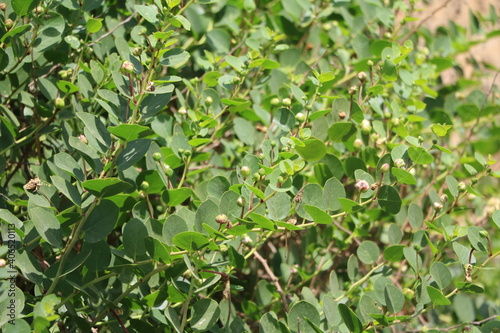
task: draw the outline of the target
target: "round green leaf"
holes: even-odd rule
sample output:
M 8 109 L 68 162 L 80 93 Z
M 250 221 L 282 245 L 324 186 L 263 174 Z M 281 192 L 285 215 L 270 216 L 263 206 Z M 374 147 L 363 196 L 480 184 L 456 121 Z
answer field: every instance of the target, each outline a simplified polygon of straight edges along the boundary
M 357 255 L 360 261 L 364 263 L 369 265 L 375 263 L 378 258 L 380 251 L 378 247 L 374 242 L 370 241 L 363 241 L 360 245 L 357 250 Z
M 397 191 L 393 187 L 385 185 L 380 188 L 378 196 L 378 201 L 381 208 L 385 211 L 391 214 L 395 214 L 399 213 L 401 206 L 402 202 Z
M 304 319 L 306 318 L 314 324 L 314 325 L 319 326 L 320 322 L 320 316 L 315 306 L 310 303 L 306 301 L 300 301 L 295 303 L 288 314 L 287 319 L 288 326 L 292 332 L 297 333 L 297 332 L 306 333 L 316 333 L 313 327 L 310 326 Z
M 212 328 L 216 323 L 219 318 L 220 312 L 219 306 L 217 302 L 211 299 L 200 299 L 193 305 L 191 315 L 190 321 L 191 327 L 195 332 L 203 332 L 208 330 Z
M 190 252 L 194 251 L 198 251 L 208 245 L 208 240 L 205 236 L 200 233 L 192 231 L 187 231 L 176 234 L 172 240 L 173 245 Z
M 310 162 L 317 161 L 321 160 L 326 154 L 326 147 L 323 141 L 315 138 L 311 138 L 303 142 L 305 146 L 303 147 L 296 146 L 296 150 L 301 157 L 305 160 Z

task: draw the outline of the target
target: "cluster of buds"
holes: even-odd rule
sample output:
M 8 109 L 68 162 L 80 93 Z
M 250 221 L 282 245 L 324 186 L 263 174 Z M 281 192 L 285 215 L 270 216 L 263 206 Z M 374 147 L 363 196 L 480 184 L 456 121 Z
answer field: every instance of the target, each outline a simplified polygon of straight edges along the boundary
M 220 214 L 216 216 L 215 220 L 218 224 L 223 225 L 224 225 L 229 229 L 233 227 L 233 225 L 229 219 L 225 214 Z
M 42 184 L 39 178 L 37 177 L 33 178 L 35 179 L 30 179 L 27 184 L 24 185 L 24 189 L 30 191 L 36 191 L 40 188 Z

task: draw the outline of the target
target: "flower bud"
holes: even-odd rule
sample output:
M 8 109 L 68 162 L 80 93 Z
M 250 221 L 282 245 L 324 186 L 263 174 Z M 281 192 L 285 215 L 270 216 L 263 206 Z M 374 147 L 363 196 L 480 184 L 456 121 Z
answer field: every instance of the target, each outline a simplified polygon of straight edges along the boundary
M 392 113 L 391 115 L 390 111 L 385 111 L 384 114 L 384 118 L 388 119 L 392 117 Z
M 9 29 L 11 29 L 13 27 L 14 23 L 11 19 L 6 19 L 4 23 L 6 28 Z
M 134 66 L 131 62 L 127 61 L 125 61 L 122 63 L 121 70 L 123 74 L 132 74 L 134 71 Z
M 263 168 L 259 168 L 258 173 L 260 176 L 264 176 L 266 173 L 265 169 Z
M 237 202 L 236 202 L 239 207 L 243 207 L 246 203 L 246 202 L 245 198 L 244 198 L 240 196 L 237 200 Z
M 487 238 L 489 236 L 487 231 L 485 230 L 480 230 L 479 233 L 482 237 Z
M 220 244 L 222 245 L 219 245 L 219 249 L 221 253 L 222 252 L 223 253 L 228 251 L 228 246 L 224 244 Z
M 395 160 L 394 159 L 394 163 L 396 167 L 401 169 L 406 167 L 406 164 L 403 159 L 399 158 Z
M 44 12 L 44 8 L 42 6 L 38 6 L 32 11 L 36 14 L 39 15 L 43 13 Z
M 65 102 L 63 98 L 58 97 L 54 100 L 54 104 L 57 109 L 61 109 L 65 107 Z
M 210 96 L 208 96 L 206 97 L 204 102 L 206 106 L 208 106 L 212 105 L 213 101 L 212 97 Z
M 399 126 L 400 124 L 400 119 L 398 118 L 392 118 L 391 120 L 391 124 L 394 126 Z
M 251 171 L 249 167 L 247 166 L 242 166 L 240 170 L 240 172 L 241 176 L 245 178 L 249 176 Z
M 391 166 L 387 163 L 384 163 L 381 167 L 380 171 L 383 173 L 387 173 L 389 171 L 390 167 Z
M 360 150 L 363 146 L 363 141 L 361 139 L 357 138 L 358 139 L 355 139 L 353 143 L 353 147 L 357 150 Z
M 327 31 L 331 29 L 332 27 L 333 26 L 329 23 L 323 23 L 321 27 L 323 31 L 324 30 Z
M 187 114 L 187 109 L 184 107 L 180 107 L 178 110 L 179 113 L 182 114 Z
M 361 72 L 359 73 L 358 74 L 358 78 L 362 84 L 363 83 L 367 80 L 367 74 L 365 72 Z
M 419 244 L 415 243 L 414 245 L 413 243 L 413 249 L 418 252 L 419 251 L 421 250 L 421 246 Z
M 185 150 L 183 153 L 184 156 L 186 157 L 190 157 L 192 154 L 190 150 Z
M 340 119 L 345 119 L 346 117 L 346 112 L 342 111 L 340 111 L 339 114 L 338 113 Z
M 142 54 L 143 50 L 141 47 L 137 47 L 133 49 L 132 54 L 137 57 L 138 57 Z
M 270 102 L 272 104 L 270 105 L 276 106 L 280 104 L 280 102 L 279 98 L 275 97 L 273 98 L 272 98 Z
M 443 205 L 439 202 L 434 202 L 433 205 L 434 210 L 439 211 L 443 208 Z
M 369 67 L 373 67 L 374 65 L 373 61 L 372 60 L 368 60 L 367 63 L 367 64 Z
M 0 3 L 0 10 L 5 11 L 6 11 L 6 4 L 4 3 Z
M 2 258 L 1 260 L 0 258 L 0 268 L 2 268 L 6 266 L 6 260 Z
M 282 100 L 282 104 L 286 106 L 290 106 L 292 103 L 291 99 L 289 98 L 285 98 Z
M 274 147 L 272 148 L 276 147 L 277 144 L 276 141 L 272 140 L 270 143 L 271 147 Z
M 370 186 L 366 180 L 357 180 L 356 185 L 355 183 L 355 188 L 361 192 L 363 193 L 369 190 L 367 189 L 370 189 Z
M 444 194 L 440 196 L 440 200 L 442 203 L 446 203 L 448 200 L 448 196 L 445 194 Z
M 414 298 L 415 294 L 414 290 L 407 288 L 406 287 L 403 291 L 403 295 L 405 296 L 406 300 L 410 301 Z
M 140 186 L 140 190 L 145 191 L 146 191 L 150 188 L 150 184 L 146 181 L 143 181 Z
M 376 142 L 380 137 L 381 136 L 377 133 L 375 132 L 370 135 L 370 139 L 374 142 Z
M 254 173 L 253 177 L 252 178 L 253 181 L 256 182 L 260 180 L 261 179 L 261 175 L 258 173 Z
M 215 221 L 220 224 L 227 224 L 229 221 L 228 217 L 224 214 L 220 214 L 216 216 Z
M 355 94 L 356 94 L 357 88 L 356 86 L 351 86 L 353 87 L 350 87 L 348 91 L 349 95 L 351 95 L 351 96 Z
M 301 123 L 303 123 L 305 121 L 306 117 L 302 112 L 300 112 L 295 115 L 295 119 L 299 121 Z
M 161 160 L 162 156 L 162 154 L 158 152 L 155 152 L 152 156 L 154 161 L 156 161 L 157 162 Z
M 165 164 L 164 165 L 164 170 L 165 174 L 169 177 L 171 177 L 173 174 L 174 173 L 172 168 L 169 165 Z
M 458 182 L 458 188 L 459 192 L 464 192 L 466 189 L 466 184 L 464 182 L 460 182 L 459 184 Z
M 258 157 L 261 161 L 262 160 L 265 158 L 265 155 L 262 153 L 260 153 Z
M 79 140 L 85 144 L 88 144 L 88 141 L 85 135 L 81 134 L 79 137 Z
M 366 119 L 364 119 L 361 123 L 361 131 L 365 134 L 367 134 L 371 132 L 372 128 L 370 121 Z

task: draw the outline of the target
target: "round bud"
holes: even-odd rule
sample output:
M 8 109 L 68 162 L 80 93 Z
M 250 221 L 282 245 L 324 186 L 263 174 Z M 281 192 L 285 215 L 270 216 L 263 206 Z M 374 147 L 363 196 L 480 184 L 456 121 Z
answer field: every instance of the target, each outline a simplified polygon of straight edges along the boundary
M 381 167 L 380 171 L 383 173 L 387 173 L 389 171 L 390 167 L 391 166 L 387 163 L 384 163 Z
M 146 191 L 150 188 L 150 184 L 146 181 L 143 181 L 140 186 L 140 190 L 145 191 Z
M 367 79 L 367 74 L 365 72 L 361 72 L 359 73 L 358 74 L 358 79 L 362 82 L 360 83 L 364 83 Z
M 262 160 L 265 158 L 265 155 L 262 153 L 260 153 L 258 157 L 261 161 Z
M 152 156 L 154 161 L 158 162 L 159 161 L 162 159 L 162 154 L 158 152 L 155 152 Z
M 240 241 L 244 244 L 250 244 L 252 243 L 252 239 L 248 236 L 246 236 Z
M 448 196 L 445 194 L 444 194 L 440 196 L 440 200 L 442 203 L 446 203 L 448 200 Z
M 122 64 L 121 68 L 121 72 L 125 74 L 132 74 L 134 71 L 134 66 L 131 62 L 127 61 L 124 61 Z
M 228 246 L 224 244 L 220 244 L 222 245 L 219 245 L 219 248 L 220 252 L 224 252 L 223 253 L 228 251 Z
M 65 107 L 65 102 L 63 98 L 58 97 L 54 100 L 54 104 L 57 109 L 61 109 Z
M 399 126 L 400 124 L 400 119 L 398 118 L 392 118 L 391 120 L 391 124 L 394 126 Z
M 421 250 L 421 246 L 419 244 L 415 243 L 414 245 L 413 243 L 413 249 L 418 252 L 419 251 Z
M 85 135 L 81 134 L 79 137 L 79 140 L 85 144 L 88 144 L 88 141 Z
M 424 138 L 421 136 L 419 136 L 418 139 L 419 143 L 420 143 L 424 142 Z
M 357 138 L 358 139 L 355 139 L 353 143 L 353 147 L 357 150 L 360 150 L 363 146 L 363 141 L 361 139 Z
M 437 139 L 433 139 L 432 142 L 434 145 L 438 143 Z
M 6 260 L 2 258 L 1 260 L 0 258 L 0 268 L 2 268 L 6 266 Z
M 385 32 L 384 35 L 385 38 L 390 39 L 392 36 L 393 35 L 389 32 Z
M 392 117 L 392 115 L 389 111 L 385 111 L 384 114 L 384 118 L 388 119 Z
M 187 114 L 187 109 L 184 107 L 180 107 L 178 110 L 179 113 L 182 114 Z
M 477 184 L 478 180 L 475 176 L 474 179 L 473 177 L 471 181 L 472 185 L 473 185 Z
M 35 14 L 40 15 L 40 14 L 44 13 L 44 8 L 41 6 L 37 6 L 33 11 Z
M 5 11 L 6 11 L 6 4 L 4 3 L 0 3 L 0 10 Z
M 192 154 L 190 150 L 185 150 L 183 154 L 185 157 L 190 157 Z
M 249 167 L 247 166 L 242 166 L 240 170 L 240 172 L 241 176 L 245 178 L 249 176 L 251 171 Z
M 4 23 L 6 28 L 9 29 L 11 29 L 13 27 L 14 23 L 11 19 L 6 19 Z
M 355 94 L 357 90 L 357 87 L 355 86 L 351 86 L 353 87 L 350 87 L 348 92 L 351 96 Z
M 331 29 L 332 27 L 333 26 L 329 23 L 323 23 L 321 27 L 323 30 L 327 31 Z
M 439 211 L 443 208 L 443 205 L 439 202 L 434 202 L 433 205 L 434 210 Z
M 138 57 L 142 54 L 143 50 L 141 47 L 137 47 L 133 49 L 132 54 L 137 57 Z
M 406 287 L 403 291 L 403 295 L 405 296 L 406 300 L 410 301 L 414 298 L 415 294 L 414 290 L 407 288 Z
M 236 202 L 239 207 L 243 207 L 246 203 L 246 202 L 245 198 L 244 198 L 240 196 L 237 200 L 237 202 Z
M 282 100 L 282 104 L 286 106 L 290 106 L 292 103 L 291 99 L 289 98 L 285 98 Z
M 374 65 L 373 61 L 372 60 L 368 60 L 367 63 L 367 64 L 369 67 L 373 67 Z
M 377 133 L 375 132 L 370 135 L 370 139 L 375 142 L 380 138 L 380 135 Z
M 220 224 L 227 224 L 229 221 L 228 217 L 224 214 L 220 214 L 216 216 L 215 221 Z
M 253 177 L 252 178 L 253 181 L 256 182 L 260 180 L 261 176 L 259 173 L 254 173 Z
M 277 144 L 276 141 L 273 140 L 271 141 L 270 142 L 271 147 L 274 147 L 272 148 L 276 147 Z
M 277 180 L 279 183 L 283 183 L 284 181 L 284 177 L 283 176 L 279 176 L 277 179 Z
M 174 173 L 172 168 L 169 167 L 171 166 L 164 164 L 164 166 L 165 174 L 169 177 L 171 177 L 173 174 Z
M 458 182 L 458 188 L 459 192 L 464 192 L 466 189 L 466 184 L 464 182 L 460 182 L 459 184 Z
M 373 183 L 370 187 L 371 190 L 376 190 L 377 186 L 378 188 L 378 183 Z
M 345 119 L 346 117 L 346 112 L 342 111 L 340 111 L 339 114 L 338 113 L 340 119 Z
M 260 176 L 264 176 L 266 173 L 265 169 L 264 168 L 260 168 L 258 171 L 258 173 Z
M 232 83 L 235 84 L 239 83 L 241 80 L 241 78 L 237 76 L 233 78 Z
M 181 148 L 179 148 L 178 151 L 179 154 L 182 155 L 184 154 L 185 150 Z
M 206 97 L 204 102 L 206 106 L 208 106 L 212 105 L 213 101 L 212 97 L 210 96 L 208 96 Z
M 489 236 L 487 231 L 485 230 L 480 230 L 479 233 L 481 236 L 485 238 Z
M 367 134 L 371 132 L 372 128 L 370 121 L 366 119 L 364 119 L 361 123 L 361 131 L 365 134 Z
M 302 123 L 306 120 L 306 116 L 301 112 L 299 112 L 295 115 L 295 119 L 299 121 L 301 123 Z
M 270 102 L 272 104 L 270 105 L 276 106 L 280 104 L 280 99 L 276 97 L 274 98 L 272 98 Z
M 394 163 L 396 167 L 401 169 L 406 167 L 406 164 L 403 159 L 399 158 L 395 160 L 394 159 Z
M 363 193 L 368 191 L 369 188 L 370 190 L 370 186 L 366 180 L 357 180 L 357 181 L 354 187 L 358 190 Z

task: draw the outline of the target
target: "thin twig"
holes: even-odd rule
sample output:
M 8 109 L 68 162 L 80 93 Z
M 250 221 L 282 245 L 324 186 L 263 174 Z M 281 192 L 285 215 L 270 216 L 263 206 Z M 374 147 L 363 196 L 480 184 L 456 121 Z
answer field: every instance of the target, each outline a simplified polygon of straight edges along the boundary
M 113 28 L 109 31 L 98 38 L 93 42 L 88 44 L 89 47 L 94 45 L 101 41 L 103 39 L 110 35 L 114 32 L 121 26 L 131 21 L 138 12 L 136 10 L 132 15 L 127 18 L 119 23 Z
M 281 295 L 283 304 L 286 312 L 288 313 L 289 311 L 289 307 L 284 292 L 279 283 L 279 280 L 274 274 L 270 268 L 268 264 L 266 259 L 264 259 L 257 251 L 253 253 L 253 254 L 256 259 L 260 261 L 264 268 L 266 272 L 270 277 L 272 281 L 276 287 L 279 294 Z

